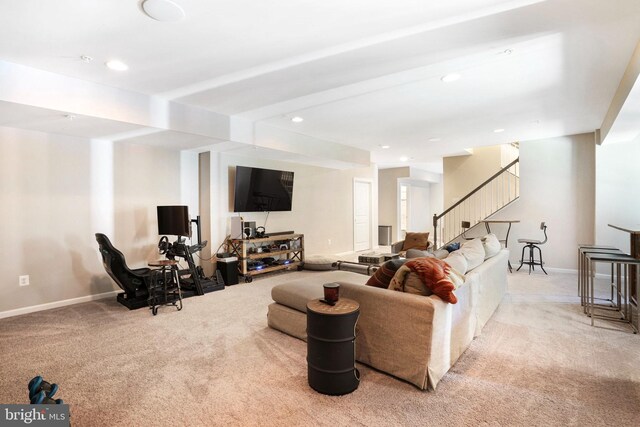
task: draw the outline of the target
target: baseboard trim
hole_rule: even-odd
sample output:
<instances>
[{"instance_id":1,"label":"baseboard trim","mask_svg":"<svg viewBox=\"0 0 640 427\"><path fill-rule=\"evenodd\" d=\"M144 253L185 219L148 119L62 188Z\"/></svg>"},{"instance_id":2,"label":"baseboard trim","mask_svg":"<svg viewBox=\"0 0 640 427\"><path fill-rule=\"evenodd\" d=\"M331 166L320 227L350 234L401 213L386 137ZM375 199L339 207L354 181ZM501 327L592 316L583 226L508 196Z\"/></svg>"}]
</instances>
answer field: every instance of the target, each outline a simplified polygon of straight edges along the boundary
<instances>
[{"instance_id":1,"label":"baseboard trim","mask_svg":"<svg viewBox=\"0 0 640 427\"><path fill-rule=\"evenodd\" d=\"M121 290L117 290L94 295L90 295L64 300L16 309L0 312L0 319L26 314L72 305L80 303L88 302L112 297L116 297L118 293L122 292Z\"/></svg>"},{"instance_id":2,"label":"baseboard trim","mask_svg":"<svg viewBox=\"0 0 640 427\"><path fill-rule=\"evenodd\" d=\"M579 270L575 269L569 269L549 267L545 267L546 271L554 273L567 274L572 274L577 275ZM595 277L598 278L605 279L610 277L610 273L596 273ZM517 266L512 263L514 271L516 270ZM529 266L523 265L523 269L522 271L526 271L524 268ZM536 272L541 271L537 265L537 269Z\"/></svg>"},{"instance_id":3,"label":"baseboard trim","mask_svg":"<svg viewBox=\"0 0 640 427\"><path fill-rule=\"evenodd\" d=\"M545 267L545 269L551 272L569 274L577 274L579 270L575 269L554 268L552 267Z\"/></svg>"}]
</instances>

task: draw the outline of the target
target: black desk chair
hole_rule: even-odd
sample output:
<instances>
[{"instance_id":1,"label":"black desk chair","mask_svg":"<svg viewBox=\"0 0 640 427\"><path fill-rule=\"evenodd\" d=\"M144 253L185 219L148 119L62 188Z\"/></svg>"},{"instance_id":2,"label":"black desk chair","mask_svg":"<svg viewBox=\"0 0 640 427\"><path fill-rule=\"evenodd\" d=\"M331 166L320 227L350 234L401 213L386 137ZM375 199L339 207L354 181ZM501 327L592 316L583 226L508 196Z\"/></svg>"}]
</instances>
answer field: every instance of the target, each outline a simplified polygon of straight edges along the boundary
<instances>
[{"instance_id":1,"label":"black desk chair","mask_svg":"<svg viewBox=\"0 0 640 427\"><path fill-rule=\"evenodd\" d=\"M525 245L522 250L520 265L517 270L518 272L524 263L525 264L529 265L529 273L530 275L532 268L535 272L535 267L536 265L540 266L545 274L548 274L544 269L543 264L541 250L539 246L546 243L548 239L546 231L547 227L545 222L541 222L540 228L544 234L544 240L538 240L525 238L521 239L518 239L518 243L524 243ZM528 260L525 261L524 255L527 248L529 252ZM537 249L539 254L539 258L537 261L535 258L535 249Z\"/></svg>"},{"instance_id":2,"label":"black desk chair","mask_svg":"<svg viewBox=\"0 0 640 427\"><path fill-rule=\"evenodd\" d=\"M148 291L151 279L152 270L148 268L131 269L127 266L124 255L117 249L112 244L106 235L99 233L95 234L103 261L104 268L108 274L124 292L117 295L117 301L124 305L130 309L134 309L144 307L148 305L148 299L149 295Z\"/></svg>"}]
</instances>

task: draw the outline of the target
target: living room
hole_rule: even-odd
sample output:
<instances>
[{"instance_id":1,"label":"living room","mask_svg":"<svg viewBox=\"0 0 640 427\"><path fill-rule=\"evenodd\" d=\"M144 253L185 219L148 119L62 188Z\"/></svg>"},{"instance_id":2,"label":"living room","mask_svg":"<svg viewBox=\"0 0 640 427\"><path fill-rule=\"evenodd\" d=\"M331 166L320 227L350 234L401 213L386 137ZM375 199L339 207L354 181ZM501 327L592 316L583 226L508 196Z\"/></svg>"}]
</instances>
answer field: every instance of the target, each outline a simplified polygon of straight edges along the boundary
<instances>
[{"instance_id":1,"label":"living room","mask_svg":"<svg viewBox=\"0 0 640 427\"><path fill-rule=\"evenodd\" d=\"M578 308L576 246L582 243L607 244L629 252L629 236L607 224L637 224L640 202L632 184L640 180L637 105L640 62L640 8L635 1L457 1L445 6L420 2L305 5L305 12L289 2L255 5L179 0L158 3L183 11L175 22L152 19L138 1L106 3L64 1L51 5L12 0L3 6L0 46L0 191L3 273L0 285L1 352L3 359L0 404L28 404L26 383L37 374L57 384L78 425L345 424L386 425L429 424L605 424L607 409L616 400L607 393L624 394L617 422L623 426L637 409L637 356L640 344L629 329L602 322L594 330ZM165 308L155 317L146 309L129 311L114 301L119 288L104 271L94 234L105 233L137 269L158 258L157 205L188 205L192 216L206 211L208 254L214 254L230 232L235 166L247 166L295 172L292 211L240 214L271 232L292 230L305 235L305 253L354 258L354 179L371 183L370 251L379 250L376 238L382 208L398 209L398 201L379 198L380 179L386 169L409 167L429 173L437 188L461 177L483 148L519 141L520 198L493 218L520 220L509 236L510 263L519 263L522 237L542 237L539 224L546 220L550 240L543 247L548 275L510 273L509 292L486 328L432 393L360 364L362 383L356 392L338 399L320 395L306 385L306 344L266 327L270 288L303 272L271 275L188 300L180 313ZM432 231L431 217L449 206L444 199L414 219L410 231ZM118 72L104 66L112 56L126 61L130 70ZM398 411L380 409L390 393L403 400ZM445 158L470 163L455 172L447 171ZM505 402L493 416L480 409L494 401ZM485 394L462 409L458 399ZM438 407L453 415L448 419L432 415ZM554 341L554 333L567 339L569 349ZM392 223L395 240L401 238L399 223ZM448 83L442 78L456 71L459 79ZM28 276L29 285L19 286L20 276ZM416 93L429 93L430 105ZM562 403L549 401L570 394ZM589 379L591 371L605 372Z\"/></svg>"}]
</instances>

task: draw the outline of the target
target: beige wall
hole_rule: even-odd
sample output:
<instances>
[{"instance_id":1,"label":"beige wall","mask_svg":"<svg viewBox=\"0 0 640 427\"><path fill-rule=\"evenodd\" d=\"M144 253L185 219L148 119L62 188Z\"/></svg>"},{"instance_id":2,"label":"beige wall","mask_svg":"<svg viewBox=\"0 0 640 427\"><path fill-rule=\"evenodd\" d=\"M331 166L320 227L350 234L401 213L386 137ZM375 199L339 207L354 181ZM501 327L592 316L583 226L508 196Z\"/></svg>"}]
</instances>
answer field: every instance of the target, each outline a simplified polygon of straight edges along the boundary
<instances>
[{"instance_id":1,"label":"beige wall","mask_svg":"<svg viewBox=\"0 0 640 427\"><path fill-rule=\"evenodd\" d=\"M0 280L0 312L99 294L119 289L107 276L102 265L94 235L97 231L105 233L124 254L131 267L144 267L147 261L156 258L157 228L155 206L161 204L180 204L180 153L150 147L90 140L0 127L0 233L0 259L3 265ZM18 275L29 275L31 285L18 287Z\"/></svg>"},{"instance_id":2,"label":"beige wall","mask_svg":"<svg viewBox=\"0 0 640 427\"><path fill-rule=\"evenodd\" d=\"M157 258L157 230L156 205L189 204L191 217L198 215L198 154L178 152L138 145L91 140L0 127L0 186L0 232L3 237L0 247L3 274L0 278L0 316L15 314L41 306L46 308L120 289L105 274L94 237L95 232L104 232L125 255L128 263L133 268L146 266L147 262ZM233 214L233 171L236 165L292 170L295 174L293 211L270 213L266 230L275 231L294 230L305 235L307 254L348 252L353 250L353 178L369 179L372 184L372 243L377 246L377 170L375 166L344 171L275 161L242 157L210 152L209 202L211 231L203 234L213 252L229 233L229 219ZM266 213L250 213L243 216L263 226ZM18 287L19 275L30 275L31 286Z\"/></svg>"},{"instance_id":3,"label":"beige wall","mask_svg":"<svg viewBox=\"0 0 640 427\"><path fill-rule=\"evenodd\" d=\"M524 142L520 144L520 199L497 214L495 219L516 219L522 222L513 226L509 239L511 251L510 259L513 263L520 258L522 245L516 243L518 238L542 238L543 234L539 228L540 222L545 221L548 227L549 242L542 246L543 258L547 267L573 270L577 268L575 249L578 243L593 241L594 235L595 199L595 149L594 134L590 133L535 141ZM504 233L505 227L495 226L497 233Z\"/></svg>"},{"instance_id":4,"label":"beige wall","mask_svg":"<svg viewBox=\"0 0 640 427\"><path fill-rule=\"evenodd\" d=\"M472 155L464 156L447 157L443 159L443 177L444 208L447 209L502 168L501 162L503 153L500 145L493 146L474 148Z\"/></svg>"},{"instance_id":5,"label":"beige wall","mask_svg":"<svg viewBox=\"0 0 640 427\"><path fill-rule=\"evenodd\" d=\"M353 186L354 178L362 178L372 181L372 203L371 234L373 247L377 246L378 202L378 191L377 168L373 166L348 170L339 170L272 160L238 156L222 153L211 152L212 188L212 202L215 206L213 210L211 240L214 249L223 242L230 231L230 218L239 214L233 212L233 190L236 165L294 171L293 203L291 212L271 212L267 218L267 213L242 213L244 220L255 221L257 226L265 226L267 233L292 230L305 235L305 255L332 254L353 251Z\"/></svg>"}]
</instances>

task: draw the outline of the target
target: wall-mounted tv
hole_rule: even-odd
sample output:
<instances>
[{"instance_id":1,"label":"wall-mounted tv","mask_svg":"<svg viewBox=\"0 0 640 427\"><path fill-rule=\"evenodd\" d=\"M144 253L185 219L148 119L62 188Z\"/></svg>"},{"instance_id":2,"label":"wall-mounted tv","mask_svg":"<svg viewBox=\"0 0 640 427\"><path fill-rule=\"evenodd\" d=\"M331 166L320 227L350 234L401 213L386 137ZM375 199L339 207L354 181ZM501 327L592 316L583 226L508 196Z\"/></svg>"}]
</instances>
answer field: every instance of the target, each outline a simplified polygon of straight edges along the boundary
<instances>
[{"instance_id":1,"label":"wall-mounted tv","mask_svg":"<svg viewBox=\"0 0 640 427\"><path fill-rule=\"evenodd\" d=\"M292 207L292 201L294 173L289 171L274 170L240 166L236 166L235 185L234 212L261 212L284 211L291 211Z\"/></svg>"},{"instance_id":2,"label":"wall-mounted tv","mask_svg":"<svg viewBox=\"0 0 640 427\"><path fill-rule=\"evenodd\" d=\"M188 206L157 206L158 231L159 235L174 235L178 236L191 237L190 220L188 210Z\"/></svg>"}]
</instances>

